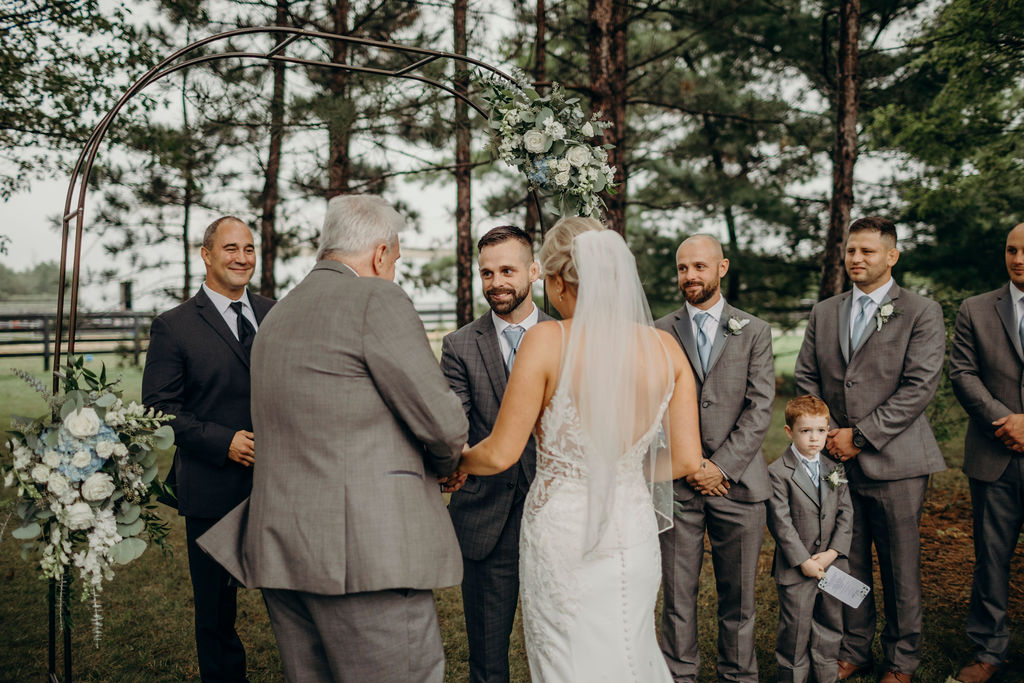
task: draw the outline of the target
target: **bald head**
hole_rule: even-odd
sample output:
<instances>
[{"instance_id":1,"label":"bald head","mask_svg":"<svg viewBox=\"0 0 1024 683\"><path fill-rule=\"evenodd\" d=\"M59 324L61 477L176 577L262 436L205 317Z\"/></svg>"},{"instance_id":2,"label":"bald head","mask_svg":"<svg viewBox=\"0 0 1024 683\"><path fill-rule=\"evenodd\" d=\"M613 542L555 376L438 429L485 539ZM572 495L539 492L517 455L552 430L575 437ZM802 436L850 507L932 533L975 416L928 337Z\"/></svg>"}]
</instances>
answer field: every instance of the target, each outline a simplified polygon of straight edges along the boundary
<instances>
[{"instance_id":1,"label":"bald head","mask_svg":"<svg viewBox=\"0 0 1024 683\"><path fill-rule=\"evenodd\" d=\"M705 311L715 305L720 298L720 280L728 272L729 262L724 258L721 244L718 239L710 235L699 234L686 239L679 247L676 255L678 284L688 303Z\"/></svg>"},{"instance_id":2,"label":"bald head","mask_svg":"<svg viewBox=\"0 0 1024 683\"><path fill-rule=\"evenodd\" d=\"M1011 282L1019 289L1024 291L1024 223L1020 223L1010 230L1007 236L1005 250L1005 260L1007 269Z\"/></svg>"}]
</instances>

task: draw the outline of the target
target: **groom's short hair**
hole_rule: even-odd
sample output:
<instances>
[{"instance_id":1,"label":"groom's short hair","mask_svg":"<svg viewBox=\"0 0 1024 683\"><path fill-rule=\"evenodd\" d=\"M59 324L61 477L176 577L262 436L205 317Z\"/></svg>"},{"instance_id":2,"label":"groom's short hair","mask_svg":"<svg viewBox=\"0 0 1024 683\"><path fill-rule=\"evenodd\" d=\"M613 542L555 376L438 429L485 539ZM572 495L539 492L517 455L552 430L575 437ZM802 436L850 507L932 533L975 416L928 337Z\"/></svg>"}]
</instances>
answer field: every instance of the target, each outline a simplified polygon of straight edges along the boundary
<instances>
[{"instance_id":1,"label":"groom's short hair","mask_svg":"<svg viewBox=\"0 0 1024 683\"><path fill-rule=\"evenodd\" d=\"M398 234L405 226L405 219L384 199L375 195L339 195L329 201L320 237L317 259L323 259L334 254L351 256L364 253L383 243L391 247L397 242Z\"/></svg>"},{"instance_id":2,"label":"groom's short hair","mask_svg":"<svg viewBox=\"0 0 1024 683\"><path fill-rule=\"evenodd\" d=\"M503 225L492 228L480 238L477 245L478 253L485 247L499 244L509 240L513 240L521 243L532 257L533 251L533 246L532 241L528 233L524 230L518 227L510 225Z\"/></svg>"}]
</instances>

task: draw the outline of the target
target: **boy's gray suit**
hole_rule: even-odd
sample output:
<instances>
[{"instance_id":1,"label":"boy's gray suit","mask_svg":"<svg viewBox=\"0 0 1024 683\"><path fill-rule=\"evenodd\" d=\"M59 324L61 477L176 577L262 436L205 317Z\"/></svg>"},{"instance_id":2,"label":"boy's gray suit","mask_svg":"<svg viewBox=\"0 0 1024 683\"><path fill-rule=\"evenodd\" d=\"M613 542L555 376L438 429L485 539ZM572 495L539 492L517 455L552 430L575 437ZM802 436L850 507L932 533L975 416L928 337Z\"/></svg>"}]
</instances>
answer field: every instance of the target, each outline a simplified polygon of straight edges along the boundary
<instances>
[{"instance_id":1,"label":"boy's gray suit","mask_svg":"<svg viewBox=\"0 0 1024 683\"><path fill-rule=\"evenodd\" d=\"M977 647L975 659L997 665L1005 660L1010 638L1006 617L1009 593L1009 569L1024 519L1024 455L1012 451L995 436L993 422L1008 415L1024 413L1024 358L1010 289L1007 285L994 291L969 298L962 303L957 317L950 359L950 375L956 395L970 417L965 441L963 469L970 479L974 524L975 566L970 606L967 619L967 633Z\"/></svg>"},{"instance_id":2,"label":"boy's gray suit","mask_svg":"<svg viewBox=\"0 0 1024 683\"><path fill-rule=\"evenodd\" d=\"M696 382L703 455L724 470L731 484L726 496L707 496L697 493L683 478L674 482L675 497L681 506L672 529L661 534L664 599L660 644L675 681L696 681L700 666L696 624L698 583L704 555L704 534L710 536L717 587L719 624L717 669L720 680L758 681L754 641L754 583L765 524L765 505L771 490L761 445L770 425L775 387L770 325L726 303L714 338L707 373L703 373L686 305L657 321L655 326L674 335L691 362ZM737 335L729 332L727 325L730 318L750 321Z\"/></svg>"},{"instance_id":3,"label":"boy's gray suit","mask_svg":"<svg viewBox=\"0 0 1024 683\"><path fill-rule=\"evenodd\" d=\"M895 312L879 327L877 318L872 316L858 350L851 352L849 341L851 290L822 301L813 307L794 371L798 392L819 397L830 407L832 427L860 429L869 444L846 465L854 508L853 536L849 556L851 575L870 585L872 581L872 543L877 552L885 593L886 625L880 637L886 670L912 674L920 662L922 620L919 523L929 474L945 469L945 463L924 412L938 388L945 354L945 330L940 305L893 283L883 304L892 302ZM844 638L839 658L858 666L869 665L875 630L874 601L866 600L858 609L844 608Z\"/></svg>"},{"instance_id":4,"label":"boy's gray suit","mask_svg":"<svg viewBox=\"0 0 1024 683\"><path fill-rule=\"evenodd\" d=\"M470 657L470 681L507 681L509 677L508 649L518 598L518 558L519 532L524 500L535 471L535 444L531 437L519 461L505 472L490 476L469 476L463 488L451 495L449 511L461 548L465 569L462 589ZM441 368L460 401L469 420L469 444L474 445L490 434L495 422L507 382L508 373L490 310L484 315L445 337L442 343ZM538 321L551 320L549 316L538 310Z\"/></svg>"},{"instance_id":5,"label":"boy's gray suit","mask_svg":"<svg viewBox=\"0 0 1024 683\"><path fill-rule=\"evenodd\" d=\"M459 584L462 574L458 543L436 480L455 471L467 433L467 420L459 402L444 379L410 299L396 284L376 277L358 277L345 264L323 259L263 320L252 349L252 412L257 454L252 495L202 538L199 544L245 586L264 588L288 681L335 680L342 669L348 681L440 681L443 677L443 656L430 589ZM387 652L386 664L368 671L348 662L348 657ZM295 617L273 609L271 598L295 610Z\"/></svg>"},{"instance_id":6,"label":"boy's gray suit","mask_svg":"<svg viewBox=\"0 0 1024 683\"><path fill-rule=\"evenodd\" d=\"M842 484L834 490L824 480L817 491L805 468L791 448L787 448L780 457L768 466L773 495L768 503L768 526L776 542L772 571L778 587L780 618L776 650L778 668L777 681L798 683L808 680L812 671L817 682L834 681L838 675L837 662L842 634L842 603L818 590L817 580L803 575L800 565L814 554L832 549L840 555L833 565L846 571L848 565L845 559L850 547L853 511L847 484ZM826 476L839 464L824 454L820 456L820 476Z\"/></svg>"}]
</instances>

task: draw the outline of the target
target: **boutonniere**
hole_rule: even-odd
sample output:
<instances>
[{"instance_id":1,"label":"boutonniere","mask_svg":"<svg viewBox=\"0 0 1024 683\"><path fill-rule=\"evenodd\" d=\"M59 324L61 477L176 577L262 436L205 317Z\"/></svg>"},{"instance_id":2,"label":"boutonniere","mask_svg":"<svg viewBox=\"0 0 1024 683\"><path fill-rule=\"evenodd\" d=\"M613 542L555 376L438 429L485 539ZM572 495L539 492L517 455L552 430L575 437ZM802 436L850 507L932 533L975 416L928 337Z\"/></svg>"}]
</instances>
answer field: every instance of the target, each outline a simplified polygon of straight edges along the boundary
<instances>
[{"instance_id":1,"label":"boutonniere","mask_svg":"<svg viewBox=\"0 0 1024 683\"><path fill-rule=\"evenodd\" d=\"M738 335L740 335L743 329L748 325L750 321L748 318L740 319L735 316L730 316L727 322L727 334Z\"/></svg>"},{"instance_id":2,"label":"boutonniere","mask_svg":"<svg viewBox=\"0 0 1024 683\"><path fill-rule=\"evenodd\" d=\"M838 464L823 478L833 491L843 484L849 483L845 476L845 470L843 464Z\"/></svg>"},{"instance_id":3,"label":"boutonniere","mask_svg":"<svg viewBox=\"0 0 1024 683\"><path fill-rule=\"evenodd\" d=\"M881 330L882 326L891 319L899 316L901 313L890 300L889 302L883 303L876 311L874 317L877 331Z\"/></svg>"}]
</instances>

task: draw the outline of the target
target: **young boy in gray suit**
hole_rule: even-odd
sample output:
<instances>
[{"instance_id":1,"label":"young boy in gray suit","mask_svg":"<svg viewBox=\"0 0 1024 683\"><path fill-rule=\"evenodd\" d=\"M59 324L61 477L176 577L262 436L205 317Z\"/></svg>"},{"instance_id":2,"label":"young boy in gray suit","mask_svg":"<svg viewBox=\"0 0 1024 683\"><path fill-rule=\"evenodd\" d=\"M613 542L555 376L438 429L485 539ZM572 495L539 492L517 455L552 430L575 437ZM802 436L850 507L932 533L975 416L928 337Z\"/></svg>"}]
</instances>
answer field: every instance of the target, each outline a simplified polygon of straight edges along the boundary
<instances>
[{"instance_id":1,"label":"young boy in gray suit","mask_svg":"<svg viewBox=\"0 0 1024 683\"><path fill-rule=\"evenodd\" d=\"M776 541L772 573L776 581L779 595L779 623L776 653L778 681L800 683L811 680L821 683L832 683L838 679L838 657L842 634L842 603L819 590L816 584L831 564L845 570L851 540L852 506L842 466L822 452L829 429L829 409L821 399L805 395L793 399L787 404L785 432L793 443L768 469L772 487L767 519L769 528Z\"/></svg>"}]
</instances>

